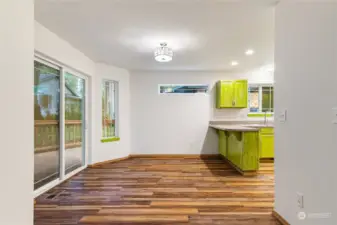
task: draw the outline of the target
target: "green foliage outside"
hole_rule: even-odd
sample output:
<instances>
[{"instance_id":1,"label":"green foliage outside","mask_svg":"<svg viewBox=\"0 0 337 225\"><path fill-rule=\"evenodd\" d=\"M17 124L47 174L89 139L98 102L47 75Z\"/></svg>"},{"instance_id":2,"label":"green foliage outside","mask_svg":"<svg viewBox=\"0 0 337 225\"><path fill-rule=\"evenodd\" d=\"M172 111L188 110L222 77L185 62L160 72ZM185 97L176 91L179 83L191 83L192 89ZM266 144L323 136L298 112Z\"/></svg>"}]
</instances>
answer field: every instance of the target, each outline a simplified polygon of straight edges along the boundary
<instances>
[{"instance_id":1,"label":"green foliage outside","mask_svg":"<svg viewBox=\"0 0 337 225\"><path fill-rule=\"evenodd\" d=\"M274 110L274 91L273 87L263 87L262 90L262 112L273 112Z\"/></svg>"}]
</instances>

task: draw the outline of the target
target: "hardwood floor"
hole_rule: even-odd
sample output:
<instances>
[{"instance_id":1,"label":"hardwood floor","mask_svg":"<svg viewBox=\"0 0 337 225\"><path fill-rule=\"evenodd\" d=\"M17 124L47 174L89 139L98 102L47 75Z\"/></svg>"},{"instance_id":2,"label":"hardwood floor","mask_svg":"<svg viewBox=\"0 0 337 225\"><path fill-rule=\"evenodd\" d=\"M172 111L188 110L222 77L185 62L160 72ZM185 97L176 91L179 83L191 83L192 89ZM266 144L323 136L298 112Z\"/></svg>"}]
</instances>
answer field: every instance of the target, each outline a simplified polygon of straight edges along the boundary
<instances>
[{"instance_id":1,"label":"hardwood floor","mask_svg":"<svg viewBox=\"0 0 337 225\"><path fill-rule=\"evenodd\" d=\"M261 169L257 177L243 177L220 158L206 159L195 159L187 158L183 159L171 158L162 159L150 158L133 158L128 160L98 166L97 168L89 168L39 197L35 206L35 225L59 225L120 224L147 224L156 225L167 224L174 225L193 224L206 225L215 224L238 225L280 225L271 215L274 199L274 184L273 163L268 161L261 164Z\"/></svg>"}]
</instances>

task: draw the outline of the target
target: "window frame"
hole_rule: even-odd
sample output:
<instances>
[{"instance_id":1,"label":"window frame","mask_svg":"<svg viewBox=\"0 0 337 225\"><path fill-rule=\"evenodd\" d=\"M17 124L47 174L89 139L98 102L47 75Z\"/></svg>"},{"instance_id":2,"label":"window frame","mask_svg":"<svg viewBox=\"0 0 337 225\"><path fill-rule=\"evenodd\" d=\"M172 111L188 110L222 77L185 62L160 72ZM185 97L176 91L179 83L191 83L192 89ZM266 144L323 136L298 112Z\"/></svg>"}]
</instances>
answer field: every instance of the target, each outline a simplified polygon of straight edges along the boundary
<instances>
[{"instance_id":1,"label":"window frame","mask_svg":"<svg viewBox=\"0 0 337 225\"><path fill-rule=\"evenodd\" d=\"M274 93L274 83L249 83L248 86L248 112L249 110L248 115L250 117L255 117L264 116L265 114L265 112L262 112L262 105L263 87L272 87ZM259 96L259 111L257 112L251 112L250 109L250 93L249 89L252 87L256 87L258 88ZM266 115L269 117L273 116L275 110L272 111L274 112L266 112ZM273 99L274 101L274 98Z\"/></svg>"},{"instance_id":2,"label":"window frame","mask_svg":"<svg viewBox=\"0 0 337 225\"><path fill-rule=\"evenodd\" d=\"M184 96L203 95L208 95L210 91L210 85L208 84L171 84L168 83L164 84L158 84L158 94L161 95L173 95L180 96L180 95ZM202 93L161 93L161 86L169 86L167 85L178 86L207 86L207 91Z\"/></svg>"},{"instance_id":3,"label":"window frame","mask_svg":"<svg viewBox=\"0 0 337 225\"><path fill-rule=\"evenodd\" d=\"M113 97L114 103L114 114L115 122L114 127L115 131L114 132L114 136L108 137L104 137L103 124L103 112L101 111L101 143L105 143L110 142L120 141L119 130L119 81L114 80L110 79L102 79L101 86L103 89L105 84L106 86L106 82L109 82L111 86L113 83L114 91L115 92ZM103 100L102 100L101 104L101 109L103 108ZM101 88L101 97L103 97L103 93Z\"/></svg>"}]
</instances>

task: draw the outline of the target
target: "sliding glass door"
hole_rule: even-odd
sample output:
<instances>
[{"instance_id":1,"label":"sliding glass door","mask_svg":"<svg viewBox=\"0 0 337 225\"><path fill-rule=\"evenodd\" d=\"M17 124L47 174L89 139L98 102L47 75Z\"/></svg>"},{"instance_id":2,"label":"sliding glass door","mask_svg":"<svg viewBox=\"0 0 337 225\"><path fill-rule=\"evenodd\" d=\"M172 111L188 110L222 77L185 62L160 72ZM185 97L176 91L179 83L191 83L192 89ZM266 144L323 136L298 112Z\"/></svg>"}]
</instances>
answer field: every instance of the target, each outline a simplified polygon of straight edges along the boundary
<instances>
[{"instance_id":1,"label":"sliding glass door","mask_svg":"<svg viewBox=\"0 0 337 225\"><path fill-rule=\"evenodd\" d=\"M49 64L36 61L34 63L34 188L37 189L60 177L60 90L60 80L61 70L56 66Z\"/></svg>"},{"instance_id":2,"label":"sliding glass door","mask_svg":"<svg viewBox=\"0 0 337 225\"><path fill-rule=\"evenodd\" d=\"M65 88L64 86L65 92L65 173L67 174L78 168L82 167L84 165L85 153L85 100L85 80L68 72L65 72Z\"/></svg>"},{"instance_id":3,"label":"sliding glass door","mask_svg":"<svg viewBox=\"0 0 337 225\"><path fill-rule=\"evenodd\" d=\"M71 71L67 68L51 63L37 57L34 63L34 157L34 188L37 195L52 186L62 181L86 166L86 146L85 142L86 132L86 97L86 77Z\"/></svg>"}]
</instances>

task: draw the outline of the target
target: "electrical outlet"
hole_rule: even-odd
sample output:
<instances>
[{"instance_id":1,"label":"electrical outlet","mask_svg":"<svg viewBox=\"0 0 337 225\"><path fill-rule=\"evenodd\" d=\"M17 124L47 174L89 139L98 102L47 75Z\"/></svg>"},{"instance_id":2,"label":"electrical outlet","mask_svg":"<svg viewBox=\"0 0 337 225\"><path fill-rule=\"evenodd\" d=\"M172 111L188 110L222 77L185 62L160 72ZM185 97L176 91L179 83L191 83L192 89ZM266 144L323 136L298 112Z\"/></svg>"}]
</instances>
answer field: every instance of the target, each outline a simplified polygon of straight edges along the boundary
<instances>
[{"instance_id":1,"label":"electrical outlet","mask_svg":"<svg viewBox=\"0 0 337 225\"><path fill-rule=\"evenodd\" d=\"M304 207L304 195L301 193L297 192L297 204L299 208L303 209Z\"/></svg>"}]
</instances>

